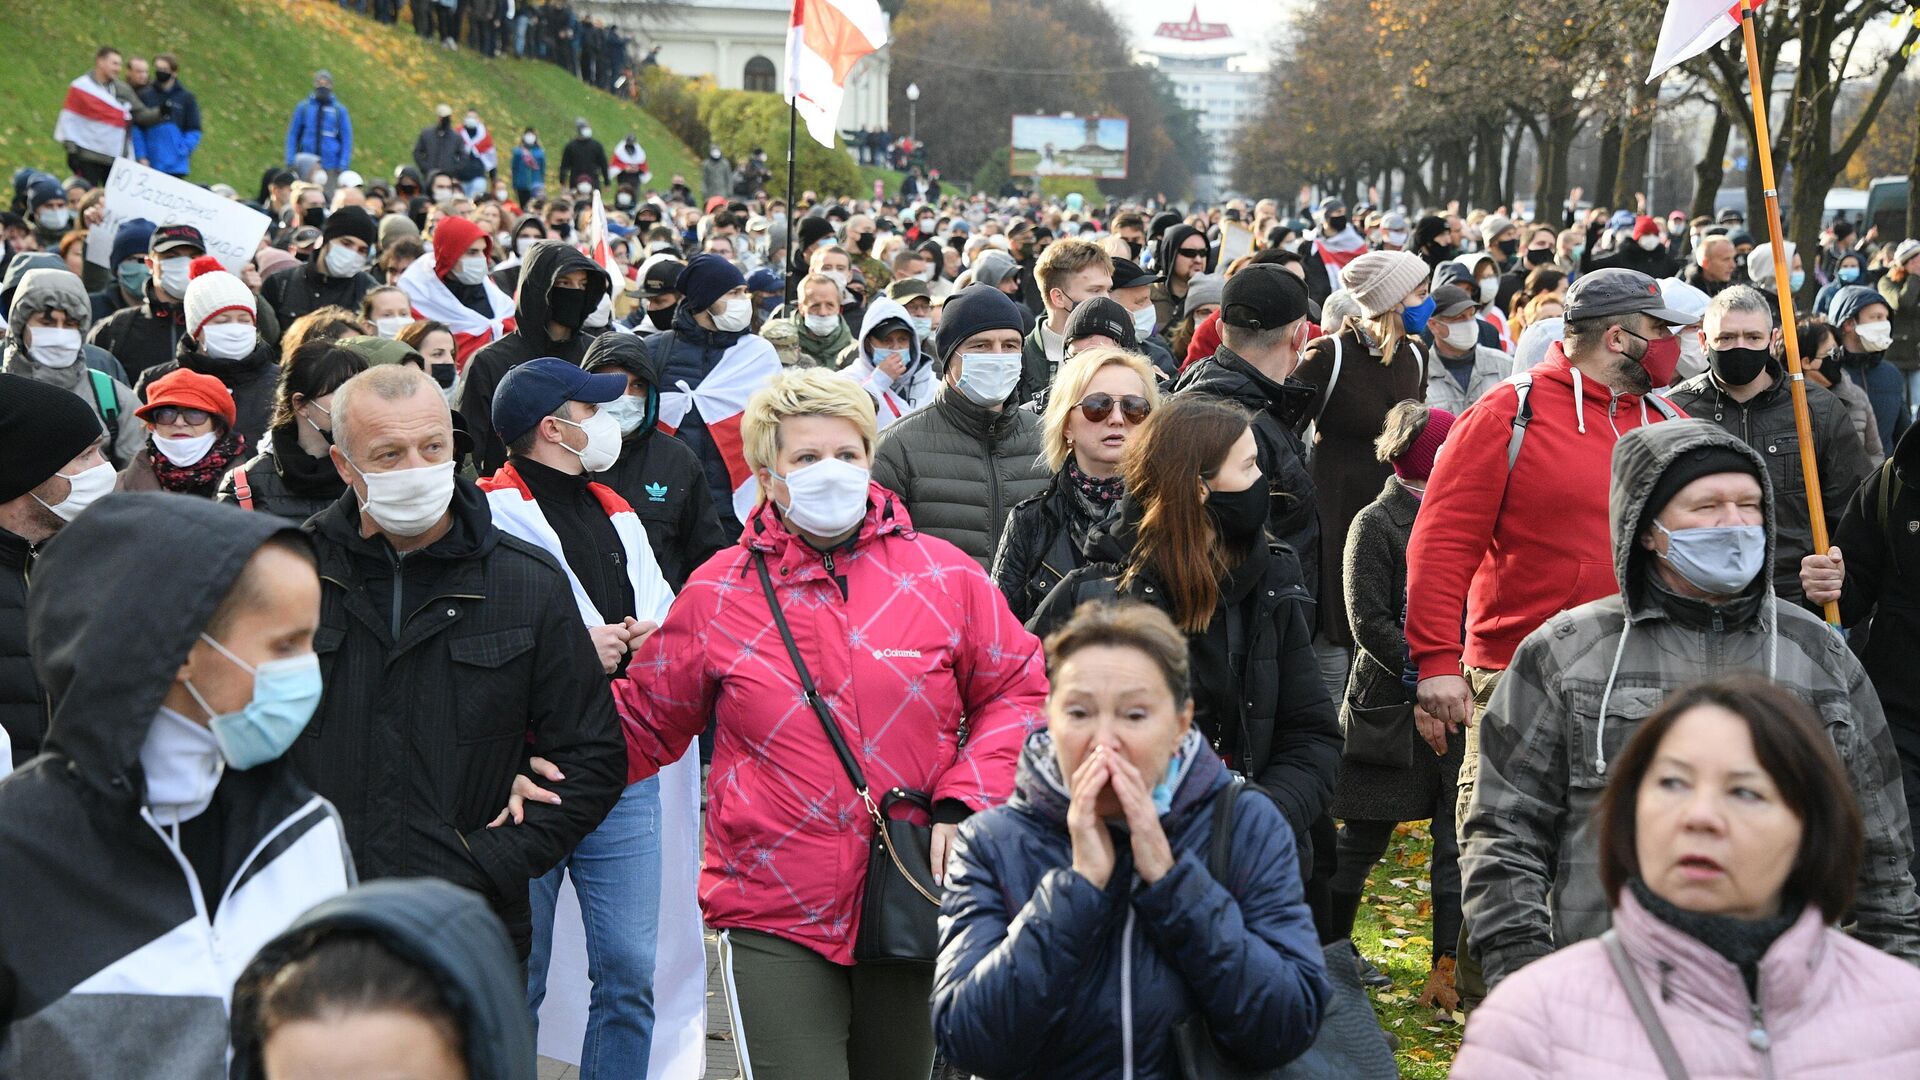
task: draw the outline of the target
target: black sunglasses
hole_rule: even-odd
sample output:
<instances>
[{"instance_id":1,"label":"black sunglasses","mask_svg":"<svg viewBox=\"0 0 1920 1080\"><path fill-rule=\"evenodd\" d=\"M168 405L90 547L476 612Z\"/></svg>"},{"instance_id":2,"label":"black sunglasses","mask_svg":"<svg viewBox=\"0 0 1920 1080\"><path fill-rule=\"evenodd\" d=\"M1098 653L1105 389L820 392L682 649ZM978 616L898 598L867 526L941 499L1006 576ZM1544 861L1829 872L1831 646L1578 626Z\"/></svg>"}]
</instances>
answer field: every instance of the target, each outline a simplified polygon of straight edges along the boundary
<instances>
[{"instance_id":1,"label":"black sunglasses","mask_svg":"<svg viewBox=\"0 0 1920 1080\"><path fill-rule=\"evenodd\" d=\"M178 422L183 422L189 425L198 425L206 422L212 418L213 414L200 409L167 405L157 407L149 413L149 418L156 426L169 425Z\"/></svg>"},{"instance_id":2,"label":"black sunglasses","mask_svg":"<svg viewBox=\"0 0 1920 1080\"><path fill-rule=\"evenodd\" d=\"M1107 393L1095 393L1087 396L1078 403L1078 408L1089 422L1099 423L1107 420L1117 403L1126 422L1137 425L1150 414L1152 407L1147 399L1138 395L1127 395L1117 398Z\"/></svg>"},{"instance_id":3,"label":"black sunglasses","mask_svg":"<svg viewBox=\"0 0 1920 1080\"><path fill-rule=\"evenodd\" d=\"M1190 258L1205 258L1208 249L1204 248L1183 248L1178 250L1177 254Z\"/></svg>"}]
</instances>

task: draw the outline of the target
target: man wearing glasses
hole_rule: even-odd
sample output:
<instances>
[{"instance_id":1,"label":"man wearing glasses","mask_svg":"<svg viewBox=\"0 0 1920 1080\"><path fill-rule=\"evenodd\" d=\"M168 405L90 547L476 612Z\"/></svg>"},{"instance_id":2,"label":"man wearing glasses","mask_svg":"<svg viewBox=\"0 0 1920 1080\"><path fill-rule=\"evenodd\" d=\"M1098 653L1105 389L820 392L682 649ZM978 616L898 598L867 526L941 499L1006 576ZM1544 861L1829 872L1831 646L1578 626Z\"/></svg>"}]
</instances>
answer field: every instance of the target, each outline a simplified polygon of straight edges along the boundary
<instances>
[{"instance_id":1,"label":"man wearing glasses","mask_svg":"<svg viewBox=\"0 0 1920 1080\"><path fill-rule=\"evenodd\" d=\"M1767 299L1749 286L1733 286L1714 295L1703 317L1701 333L1709 370L1677 385L1668 397L1691 417L1710 420L1757 450L1767 463L1773 492L1776 535L1772 566L1776 592L1784 601L1803 602L1799 572L1802 558L1813 553L1811 521L1800 460L1791 393L1782 363L1774 356L1780 340ZM1825 515L1831 535L1849 498L1870 469L1865 450L1840 398L1809 381L1806 389Z\"/></svg>"}]
</instances>

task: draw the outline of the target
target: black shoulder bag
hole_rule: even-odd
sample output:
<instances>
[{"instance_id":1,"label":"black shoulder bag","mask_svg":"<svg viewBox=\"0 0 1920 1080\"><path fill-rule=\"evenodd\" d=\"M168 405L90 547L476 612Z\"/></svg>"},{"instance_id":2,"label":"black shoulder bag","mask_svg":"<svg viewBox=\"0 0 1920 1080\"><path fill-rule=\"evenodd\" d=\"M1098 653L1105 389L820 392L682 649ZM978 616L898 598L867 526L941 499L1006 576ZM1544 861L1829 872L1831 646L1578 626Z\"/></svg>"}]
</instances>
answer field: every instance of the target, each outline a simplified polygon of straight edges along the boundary
<instances>
[{"instance_id":1,"label":"black shoulder bag","mask_svg":"<svg viewBox=\"0 0 1920 1080\"><path fill-rule=\"evenodd\" d=\"M868 859L863 910L853 953L857 964L933 964L938 952L937 921L940 890L931 875L931 827L891 818L893 807L904 803L931 815L933 802L929 793L896 787L886 792L877 805L870 793L865 777L815 686L779 604L763 553L755 552L755 564L765 597L801 684L805 698L822 725L835 752L873 821L874 830Z\"/></svg>"},{"instance_id":2,"label":"black shoulder bag","mask_svg":"<svg viewBox=\"0 0 1920 1080\"><path fill-rule=\"evenodd\" d=\"M1177 1023L1173 1030L1174 1049L1182 1076L1190 1080L1265 1080L1276 1075L1273 1069L1249 1068L1226 1056L1214 1039L1203 1015L1195 1013ZM1230 773L1228 783L1221 788L1214 800L1207 869L1211 877L1225 888L1230 867L1230 851L1238 809L1238 799L1247 782Z\"/></svg>"}]
</instances>

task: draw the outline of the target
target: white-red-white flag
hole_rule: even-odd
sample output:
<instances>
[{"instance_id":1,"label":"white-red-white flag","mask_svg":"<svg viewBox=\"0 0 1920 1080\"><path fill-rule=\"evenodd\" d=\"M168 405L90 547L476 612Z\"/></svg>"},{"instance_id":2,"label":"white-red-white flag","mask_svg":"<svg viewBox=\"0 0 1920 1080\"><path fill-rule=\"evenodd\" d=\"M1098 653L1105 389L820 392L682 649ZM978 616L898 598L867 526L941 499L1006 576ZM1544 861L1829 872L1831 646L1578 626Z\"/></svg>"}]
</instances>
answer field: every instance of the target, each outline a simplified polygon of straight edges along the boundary
<instances>
[{"instance_id":1,"label":"white-red-white flag","mask_svg":"<svg viewBox=\"0 0 1920 1080\"><path fill-rule=\"evenodd\" d=\"M833 147L838 119L849 71L859 60L885 46L888 40L888 20L875 0L794 0L787 42L786 100L796 108L810 135L824 146Z\"/></svg>"},{"instance_id":2,"label":"white-red-white flag","mask_svg":"<svg viewBox=\"0 0 1920 1080\"><path fill-rule=\"evenodd\" d=\"M62 143L71 143L105 157L115 158L128 156L127 149L131 111L110 90L94 81L90 74L81 74L70 83L57 120L53 138Z\"/></svg>"},{"instance_id":3,"label":"white-red-white flag","mask_svg":"<svg viewBox=\"0 0 1920 1080\"><path fill-rule=\"evenodd\" d=\"M1740 27L1741 5L1737 0L1729 6L1725 0L1669 0L1647 82L1652 81L1671 68L1707 50ZM1757 10L1764 0L1752 0L1751 6Z\"/></svg>"}]
</instances>

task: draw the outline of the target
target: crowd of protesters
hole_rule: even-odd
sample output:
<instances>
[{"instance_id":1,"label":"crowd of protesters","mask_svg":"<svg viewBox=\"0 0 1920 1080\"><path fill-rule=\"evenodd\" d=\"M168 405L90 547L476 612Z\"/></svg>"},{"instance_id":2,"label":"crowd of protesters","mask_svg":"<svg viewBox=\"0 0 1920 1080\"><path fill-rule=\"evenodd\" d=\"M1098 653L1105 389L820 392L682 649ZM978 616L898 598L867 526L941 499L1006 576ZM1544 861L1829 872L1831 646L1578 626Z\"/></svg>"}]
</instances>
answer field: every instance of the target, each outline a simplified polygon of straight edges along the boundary
<instances>
[{"instance_id":1,"label":"crowd of protesters","mask_svg":"<svg viewBox=\"0 0 1920 1080\"><path fill-rule=\"evenodd\" d=\"M736 165L712 149L699 177L654 177L630 137L609 156L583 122L553 164L532 128L495 152L479 115L441 106L404 162L354 163L349 116L322 72L255 190L213 189L271 220L257 251L225 260L196 226L131 219L90 247L114 159L192 154L177 58L154 56L138 90L103 48L59 132L72 175L16 171L0 278L0 819L0 1074L135 1075L533 1077L535 1032L579 1000L583 1077L699 1076L709 1008L725 1008L746 1076L1178 1077L1293 1068L1313 1076L1393 1076L1392 1042L1364 991L1393 981L1352 942L1371 876L1406 822L1429 822L1432 966L1408 997L1467 1025L1458 1076L1901 1074L1920 1058L1920 910L1911 822L1919 811L1920 469L1920 244L1831 225L1815 258L1754 243L1744 221L1604 210L1544 223L1493 212L1229 200L1211 206L965 194L769 198L762 154ZM553 10L463 1L437 30L539 20ZM1815 305L1785 326L1774 266ZM1800 346L1809 427L1799 425L1785 336ZM715 932L723 993L708 1001L702 928Z\"/></svg>"}]
</instances>

